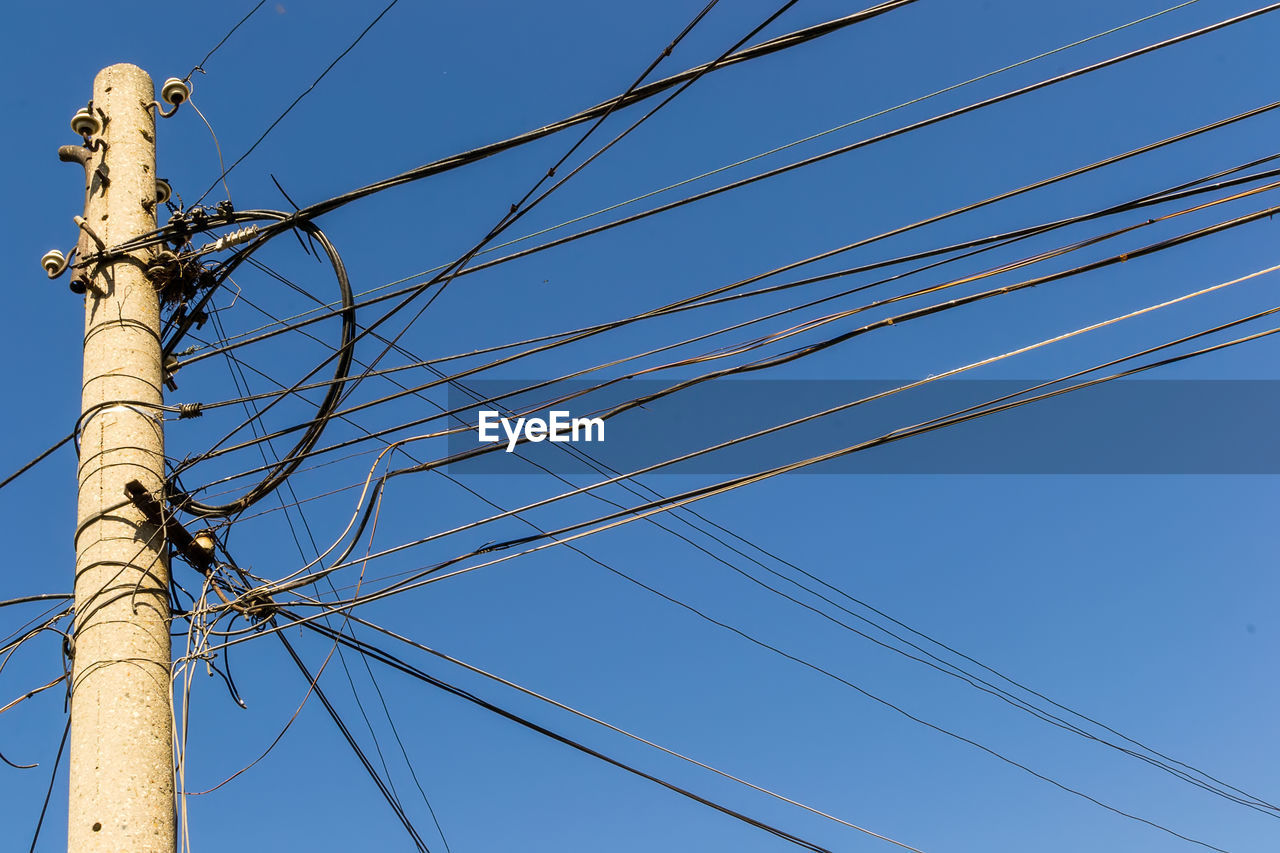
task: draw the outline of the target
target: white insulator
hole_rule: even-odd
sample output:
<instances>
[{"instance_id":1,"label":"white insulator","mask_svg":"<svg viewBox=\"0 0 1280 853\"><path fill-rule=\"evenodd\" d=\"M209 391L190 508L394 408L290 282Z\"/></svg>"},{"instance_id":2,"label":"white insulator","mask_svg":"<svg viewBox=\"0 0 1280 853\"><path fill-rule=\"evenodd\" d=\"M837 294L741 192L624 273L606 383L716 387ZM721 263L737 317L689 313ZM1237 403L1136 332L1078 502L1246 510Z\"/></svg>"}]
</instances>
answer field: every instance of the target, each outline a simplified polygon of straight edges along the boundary
<instances>
[{"instance_id":1,"label":"white insulator","mask_svg":"<svg viewBox=\"0 0 1280 853\"><path fill-rule=\"evenodd\" d=\"M65 269L67 265L67 257L60 251L55 249L47 252L41 257L41 264L49 278L57 278Z\"/></svg>"},{"instance_id":2,"label":"white insulator","mask_svg":"<svg viewBox=\"0 0 1280 853\"><path fill-rule=\"evenodd\" d=\"M180 78L169 78L162 84L161 93L161 99L172 106L176 107L190 98L190 86Z\"/></svg>"},{"instance_id":3,"label":"white insulator","mask_svg":"<svg viewBox=\"0 0 1280 853\"><path fill-rule=\"evenodd\" d=\"M101 122L88 106L79 109L74 115L70 124L72 131L85 138L96 136L101 130Z\"/></svg>"}]
</instances>

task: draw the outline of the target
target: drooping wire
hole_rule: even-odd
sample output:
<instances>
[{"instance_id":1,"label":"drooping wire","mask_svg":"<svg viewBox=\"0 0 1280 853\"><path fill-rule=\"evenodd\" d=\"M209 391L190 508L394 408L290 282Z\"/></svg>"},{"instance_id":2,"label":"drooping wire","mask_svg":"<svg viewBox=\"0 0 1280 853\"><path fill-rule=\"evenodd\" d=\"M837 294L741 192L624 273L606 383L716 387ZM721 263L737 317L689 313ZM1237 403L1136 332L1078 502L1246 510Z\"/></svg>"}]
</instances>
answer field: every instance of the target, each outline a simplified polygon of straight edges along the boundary
<instances>
[{"instance_id":1,"label":"drooping wire","mask_svg":"<svg viewBox=\"0 0 1280 853\"><path fill-rule=\"evenodd\" d=\"M1104 209L1051 222L890 259L825 273L753 290L691 302L682 300L666 308L579 330L577 339L661 314L693 309L776 292L891 266L910 260L924 259L974 247L979 247L973 251L905 271L892 276L784 308L706 333L582 369L509 392L503 396L513 396L581 377L586 374L671 350L828 302L915 274L1058 229L1121 213L1138 210L1151 206L1280 176L1279 169L1185 190L1182 185ZM389 373L419 367L428 367L438 378L412 387L395 382L400 391L339 410L335 414L349 414L386 403L407 395L421 396L422 391L445 383L457 387L458 379L569 343L559 338L556 342L508 356L446 376L432 365L439 360L426 361L408 354L412 362L378 371L365 370L365 375L389 377ZM951 280L946 287L968 283L1096 244L1101 241L1165 221L1173 216L1200 211L1206 207L1238 200L1249 195L1274 189L1280 184L1270 184L1225 198L1125 227L1049 252L1041 252L1012 264L1006 264L983 273ZM939 290L940 286L931 286L888 299L883 299L818 320L810 321L799 330L807 331L823 323ZM578 393L585 394L658 370L700 362L714 356L718 358L730 353L746 351L741 348L736 350L722 349L715 353L615 377ZM465 409L458 408L421 418L379 431L381 435L426 423L443 415L453 415ZM209 458L249 446L246 442L214 452ZM242 398L206 404L211 408L240 403ZM757 338L746 347L753 349L766 344L771 338ZM282 429L277 435L284 435L307 426L309 422ZM276 397L280 392L266 392L255 399ZM351 443L344 442L316 451L320 453ZM324 387L327 383L318 381L303 388ZM491 405L495 400L478 398L478 402ZM559 398L552 403L566 402L567 398ZM1279 155L1271 155L1263 160L1273 159ZM245 475L260 469L250 469Z\"/></svg>"},{"instance_id":2,"label":"drooping wire","mask_svg":"<svg viewBox=\"0 0 1280 853\"><path fill-rule=\"evenodd\" d=\"M476 253L564 183L604 150L626 136L704 74L710 68L716 66L713 62L680 86L675 92L607 145L537 198L525 203L538 188L555 173L555 166L536 183L522 201L512 206L509 212L505 214L483 239L455 262L447 273L438 277L440 286L434 294L424 302L415 315L370 364L371 370L416 320L427 310L452 279L451 274L466 265ZM203 515L228 515L243 508L278 485L279 474L287 475L291 468L283 466L278 472L267 478L252 492L240 500L226 505L215 507L188 498L179 505L181 509ZM349 358L356 342L385 322L410 303L436 280L422 285L419 289L347 341L348 346L321 362L293 386L299 386L335 358ZM784 5L722 55L721 61L795 4L799 0L789 0ZM271 234L265 234L238 255L242 256L265 243ZM331 386L325 402L336 402L342 388L335 384ZM313 423L315 437L328 419L327 414ZM243 424L212 445L214 450L242 428ZM276 398L267 404L254 419L273 407L281 398ZM353 388L363 378L363 374L352 378L349 388ZM292 452L287 458L288 464L296 467L296 455ZM293 218L302 218L300 213L280 221L285 227ZM302 448L301 443L295 448L296 454L305 453L309 448ZM344 284L344 299L349 299L350 289ZM589 128L585 135L590 135L600 123ZM304 442L314 434L310 431L303 436ZM691 27L685 29L679 38L683 38L689 31ZM341 267L340 259L333 262L336 268ZM165 349L166 354L173 348L171 342ZM893 0L900 3L911 2L915 0ZM345 283L345 276L340 273L340 280ZM337 253L331 253L332 261ZM701 13L695 21L701 19Z\"/></svg>"},{"instance_id":3,"label":"drooping wire","mask_svg":"<svg viewBox=\"0 0 1280 853\"><path fill-rule=\"evenodd\" d=\"M397 791L377 734L364 707L342 648L337 646L339 661L361 716L367 727L386 776L386 784L397 805L403 810L403 804ZM401 750L416 786L444 843L446 851L450 849L437 815L413 768L378 682L367 660L361 657L385 713L392 732ZM295 508L314 553L320 553L313 531L290 480L285 480L284 486L293 498L293 504L286 504L282 496L276 491L298 552L305 562L307 557L288 510L291 506ZM233 382L238 389L243 387L247 394L249 386L245 370L248 366L228 352L228 364L232 371ZM270 441L266 441L266 450L259 445L265 460L268 450L278 464L280 460ZM214 313L213 318L215 329L221 338L226 336L220 318ZM248 368L274 382L279 383L256 368ZM250 264L266 269L264 265L250 257ZM331 580L328 585L333 588Z\"/></svg>"},{"instance_id":4,"label":"drooping wire","mask_svg":"<svg viewBox=\"0 0 1280 853\"><path fill-rule=\"evenodd\" d=\"M477 258L520 243L691 184L872 120L958 90L971 85L1144 23L1195 4L1201 0L1186 0L1181 3L1013 63L849 121L665 186L578 216L490 247L479 253ZM433 268L410 275L381 287L387 287L439 271Z\"/></svg>"},{"instance_id":5,"label":"drooping wire","mask_svg":"<svg viewBox=\"0 0 1280 853\"><path fill-rule=\"evenodd\" d=\"M51 798L70 728L70 718L68 717L57 751L51 772L49 782L35 828L28 853L35 853L43 824Z\"/></svg>"},{"instance_id":6,"label":"drooping wire","mask_svg":"<svg viewBox=\"0 0 1280 853\"><path fill-rule=\"evenodd\" d=\"M234 34L240 27L244 24L265 4L266 0L260 0L221 38L217 43L191 70L184 78L184 82L189 82L191 78L197 71L205 73L204 65Z\"/></svg>"},{"instance_id":7,"label":"drooping wire","mask_svg":"<svg viewBox=\"0 0 1280 853\"><path fill-rule=\"evenodd\" d=\"M315 80L293 100L277 118L273 120L257 139L251 144L249 148L227 167L200 196L193 205L198 205L219 182L225 180L229 173L254 151L258 146L305 96L312 92L330 71L357 46L374 26L400 1L392 0L382 10L340 54L331 61Z\"/></svg>"},{"instance_id":8,"label":"drooping wire","mask_svg":"<svg viewBox=\"0 0 1280 853\"><path fill-rule=\"evenodd\" d=\"M759 274L681 300L652 310L654 317L684 304L690 304L724 292L728 292L788 271L910 232L1054 185L1270 112L1280 108L1280 101L1275 101L1121 153L974 202L825 251ZM216 355L221 348L235 348L255 343L333 316L336 312L335 308L327 306L325 312L302 319L305 315L292 316L271 331L257 330L249 336L181 360L178 365L185 365ZM593 326L530 339L450 357L456 358L587 333L604 326ZM354 308L363 308L408 293L413 286L353 301ZM467 275L472 268L460 271L459 275Z\"/></svg>"},{"instance_id":9,"label":"drooping wire","mask_svg":"<svg viewBox=\"0 0 1280 853\"><path fill-rule=\"evenodd\" d=\"M1280 210L1280 206L1272 206L1168 238L1134 249L1059 271L1026 279L1013 284L996 287L886 317L810 344L796 347L781 354L706 372L655 391L645 393L596 414L606 420L643 405L710 381L778 367L811 356L870 333L966 306L989 299L1067 279L1130 260L1165 251L1239 227L1270 218ZM825 322L925 295L987 277L989 272L921 288L907 293L884 298L821 320ZM503 450L500 444L485 444L438 459L425 465L399 471L395 475L456 463ZM614 377L588 389L571 392L534 406L534 410L565 402L623 380ZM448 434L451 430L418 436L414 440ZM1081 247L1097 242L1098 237L1082 242ZM688 363L711 360L721 356L714 355ZM549 380L530 387L549 385L558 380Z\"/></svg>"},{"instance_id":10,"label":"drooping wire","mask_svg":"<svg viewBox=\"0 0 1280 853\"><path fill-rule=\"evenodd\" d=\"M431 853L398 800L383 781L320 686L317 679L312 677L308 669L283 632L278 632L277 636L302 675L312 686L317 697L363 766L410 836L420 853Z\"/></svg>"},{"instance_id":11,"label":"drooping wire","mask_svg":"<svg viewBox=\"0 0 1280 853\"><path fill-rule=\"evenodd\" d=\"M73 431L63 438L59 440L0 482L0 490L5 487L75 438L77 432Z\"/></svg>"},{"instance_id":12,"label":"drooping wire","mask_svg":"<svg viewBox=\"0 0 1280 853\"><path fill-rule=\"evenodd\" d=\"M720 61L705 63L664 79L640 86L625 99L617 96L572 116L530 132L419 167L410 171L314 204L297 212L297 218L309 220L350 202L387 189L461 166L594 119L604 112L645 100L704 73L712 67L720 69L792 48L913 3L918 0L886 0L877 6L774 38L737 52ZM162 241L164 229L159 229L154 234L141 236L108 249L107 255L139 249ZM104 260L103 252L86 257L86 262Z\"/></svg>"},{"instance_id":13,"label":"drooping wire","mask_svg":"<svg viewBox=\"0 0 1280 853\"><path fill-rule=\"evenodd\" d=\"M511 721L529 730L651 782L714 810L816 853L833 853L833 851L719 803L597 750L497 705L474 694L414 667L388 652L311 622L301 622L313 631L357 650L371 658ZM899 842L892 842L903 848L921 852Z\"/></svg>"}]
</instances>

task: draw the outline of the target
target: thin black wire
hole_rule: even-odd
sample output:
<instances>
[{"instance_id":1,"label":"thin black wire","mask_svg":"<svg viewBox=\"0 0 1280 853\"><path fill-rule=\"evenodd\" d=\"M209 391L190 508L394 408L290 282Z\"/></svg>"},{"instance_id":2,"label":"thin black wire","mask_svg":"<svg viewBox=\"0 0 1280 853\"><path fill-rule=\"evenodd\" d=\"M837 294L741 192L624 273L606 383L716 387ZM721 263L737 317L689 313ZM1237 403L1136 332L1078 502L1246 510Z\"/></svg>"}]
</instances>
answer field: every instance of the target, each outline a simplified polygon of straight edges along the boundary
<instances>
[{"instance_id":1,"label":"thin black wire","mask_svg":"<svg viewBox=\"0 0 1280 853\"><path fill-rule=\"evenodd\" d=\"M357 46L368 33L400 0L392 0L361 32L321 73L311 84L292 101L289 105L263 132L246 151L221 173L193 204L198 205L235 167L252 153L267 136L305 96L309 94L340 61Z\"/></svg>"},{"instance_id":2,"label":"thin black wire","mask_svg":"<svg viewBox=\"0 0 1280 853\"><path fill-rule=\"evenodd\" d=\"M1252 803L1226 793L1189 776L1185 773L1147 756L1136 753L1131 750L1094 735L1067 721L1060 717L1029 704L1013 694L935 655L879 624L843 606L817 591L783 574L741 551L714 534L690 522L679 512L674 512L675 517L690 528L707 536L721 545L779 578L783 579L838 609L882 631L889 636L920 652L938 663L956 670L959 674L940 668L934 664L916 657L876 638L870 636L837 619L800 601L780 590L760 580L744 570L683 535L664 525L651 516L645 519L660 529L678 538L769 591L798 605L809 609L859 636L885 648L903 655L914 661L931 667L953 677L959 678L970 686L991 694L1046 722L1068 730L1144 761L1182 780L1230 800L1266 813L1259 805L1275 810L1276 807L1257 797L1227 784L1189 765L1175 761L1125 736L1106 726L1056 703L1052 703L1057 707L1098 726L1168 761L1173 761L1183 767L1248 797ZM600 474L609 471L615 474L621 473L596 461L588 454L575 447L562 447L561 449L585 461ZM849 594L842 591L791 564L786 563L799 572L859 605L879 613L868 605L853 598ZM570 543L567 547L594 562L634 583L634 579L601 562ZM447 478L474 496L500 511L505 509L471 488L451 478ZM525 461L566 484L571 485L568 480L534 461L520 457ZM986 666L978 664L988 671L1002 678L1017 687L1050 702L1047 698L1017 683L1013 682ZM763 552L760 548L737 534L720 527L724 532ZM540 527L517 513L515 517L539 531L545 533ZM633 494L639 497L641 493L623 480L618 483ZM619 508L621 505L593 492L591 496ZM300 292L307 293L273 271L267 270L287 284ZM1241 166L1209 176L1210 179L1239 170L1247 166ZM1172 192L1202 182L1198 179L1165 192ZM685 512L701 519L706 523L712 523L691 509L685 508ZM637 479L636 485L641 486L656 496L663 497L659 492L641 484ZM460 389L479 398L476 394L461 383L456 383ZM896 624L921 636L920 634L897 620L891 620ZM411 358L418 358L401 347L396 347L401 353ZM434 401L419 394L420 398L434 405ZM939 645L941 644L926 636L924 638ZM959 655L945 645L941 646ZM786 562L775 556L781 562ZM967 657L973 663L978 663Z\"/></svg>"},{"instance_id":3,"label":"thin black wire","mask_svg":"<svg viewBox=\"0 0 1280 853\"><path fill-rule=\"evenodd\" d=\"M656 315L673 307L739 288L788 271L964 214L1116 164L1124 161L1258 116L1280 108L1280 101L1275 101L1127 151L972 203L829 250L688 298L652 311ZM323 313L227 345L230 349L251 344L327 318L339 312L337 308L331 308ZM564 332L450 357L458 358L531 343L594 331L598 326ZM352 306L359 309L403 295L418 286L413 285L361 300L356 298ZM205 351L180 361L179 365L186 365L215 355L217 351ZM472 268L460 271L459 275L466 275Z\"/></svg>"},{"instance_id":4,"label":"thin black wire","mask_svg":"<svg viewBox=\"0 0 1280 853\"><path fill-rule=\"evenodd\" d=\"M710 519L690 507L684 507L673 514L680 518L680 512L692 515L768 557L810 579L854 604L864 608L928 642L977 666L1009 684L1063 711L1100 728L1142 749L1163 760L1182 767L1273 810L1278 807L1255 795L1231 785L1194 766L1175 759L1079 711L1058 702L1047 696L928 634L901 621L809 571ZM1275 308L1187 337L1174 343L1180 343L1275 313L1280 312L1280 308ZM704 534L709 535L717 541L721 540L704 530ZM741 554L736 548L726 545L731 550ZM650 489L657 497L662 495Z\"/></svg>"},{"instance_id":5,"label":"thin black wire","mask_svg":"<svg viewBox=\"0 0 1280 853\"><path fill-rule=\"evenodd\" d=\"M1182 188L1202 182L1196 181L1093 212L885 260L821 274L753 290L694 302L684 300L662 313L673 313L771 293L975 247L973 251L918 267L885 278L785 308L671 344L621 358L518 389L502 396L515 396L604 369L680 347L838 299L988 251L1072 225L1279 176L1280 170L1268 171L1192 189ZM410 387L394 382L400 391L339 410L335 414L348 414L380 405L410 394L421 397L421 392L445 383L456 386L458 379L569 343L563 340L446 375L434 367L435 360L422 360L400 347L395 348L414 361L379 371L366 371L364 375L390 378L388 373L426 366L438 379ZM655 311L591 327L590 335L614 329L655 315ZM1110 232L1073 245L1080 247L1162 221L1162 217ZM426 423L441 416L435 415L407 422L379 431L379 435ZM866 310L937 289L932 287L889 300L878 300L857 310ZM614 378L580 393L589 393L639 375L634 373ZM206 409L240 403L241 398L206 404ZM273 435L284 435L307 426L309 422L290 426ZM212 453L218 456L248 446L243 443ZM1044 252L1018 262L1023 267L1030 260L1046 258ZM274 397L283 392L265 392L254 399ZM306 388L322 387L330 383L323 381L302 386ZM346 442L315 451L321 454ZM441 413L450 415L464 410L460 408ZM1235 200L1233 196L1210 204ZM500 398L479 401L488 404ZM1262 161L1280 157L1273 154ZM646 368L645 373L662 368ZM1227 174L1244 167L1226 170ZM1201 210L1203 205L1188 209Z\"/></svg>"},{"instance_id":6,"label":"thin black wire","mask_svg":"<svg viewBox=\"0 0 1280 853\"><path fill-rule=\"evenodd\" d=\"M386 588L346 600L333 613L462 573L502 562L556 545L563 545L588 535L642 519L647 515L667 511L785 473L803 469L820 463L1072 392L1190 359L1269 336L1280 332L1277 328L1135 367L1125 371L1021 400L1003 403L1031 391L1049 386L1198 337L1205 332L1154 347L1004 396L834 451L684 492L614 513L555 529L542 536L528 536L489 544L425 568ZM441 577L428 577L470 558L513 549L543 538L555 540L538 547L465 568ZM1224 328L1276 312L1269 310L1220 327ZM565 539L564 535L592 525L609 523ZM656 467L670 464L671 460L627 474L632 477ZM276 584L270 587L273 593L287 591L290 585ZM581 488L579 492L606 485L608 481ZM546 501L522 507L518 511L523 511Z\"/></svg>"},{"instance_id":7,"label":"thin black wire","mask_svg":"<svg viewBox=\"0 0 1280 853\"><path fill-rule=\"evenodd\" d=\"M77 431L73 431L28 462L12 474L5 478L0 484L0 489L2 489L55 452L63 446L74 439Z\"/></svg>"},{"instance_id":8,"label":"thin black wire","mask_svg":"<svg viewBox=\"0 0 1280 853\"><path fill-rule=\"evenodd\" d=\"M457 269L464 267L477 252L523 216L580 170L595 157L630 133L718 63L772 22L799 0L789 0L783 6L739 41L717 61L709 64L701 71L682 84L675 92L591 157L533 201L524 206L524 201L555 173L554 167L542 178L535 185L521 202L512 206L509 212L504 215L485 237L434 280L420 285L417 290L381 316L350 340L351 346L385 322L423 293L433 284L440 282L440 288L428 298L403 328L371 363L370 370L374 367L416 320L426 311L449 284ZM215 508L219 514L226 514L227 506L212 508L187 499L180 508L208 515ZM292 387L297 388L339 354L335 353L320 363ZM241 251L240 256L264 243L274 232L269 228L247 249ZM212 446L210 453L246 425L242 424ZM364 378L364 374L351 378L348 388L348 393ZM277 398L269 403L262 411L272 408L281 398ZM600 123L596 123L583 136L589 136ZM342 390L336 385L330 388L331 394ZM235 504L242 509L245 498ZM188 462L185 467L189 467L194 462ZM208 458L207 452L200 458ZM282 221L281 225L287 226L286 221ZM294 453L289 455L292 462ZM322 422L317 427L322 428ZM301 213L293 216L300 217ZM298 452L305 452L306 448Z\"/></svg>"},{"instance_id":9,"label":"thin black wire","mask_svg":"<svg viewBox=\"0 0 1280 853\"><path fill-rule=\"evenodd\" d=\"M277 632L278 637L295 664L304 677L312 686L317 696L349 745L390 806L421 853L429 853L429 849L394 795L383 781L320 686L317 679L312 677L308 669L283 632ZM316 625L316 630L321 631L325 630ZM345 636L335 631L335 636Z\"/></svg>"},{"instance_id":10,"label":"thin black wire","mask_svg":"<svg viewBox=\"0 0 1280 853\"><path fill-rule=\"evenodd\" d=\"M266 0L258 0L260 1L234 25L212 49L205 55L203 59L192 68L184 78L184 82L189 82L192 76L198 71L204 73L204 65L230 38L246 22L265 4Z\"/></svg>"},{"instance_id":11,"label":"thin black wire","mask_svg":"<svg viewBox=\"0 0 1280 853\"><path fill-rule=\"evenodd\" d=\"M1164 825L1120 810L1042 774L977 742L917 717L903 709L865 690L854 683L803 659L789 654L725 623L720 622L674 599L669 600L761 647L783 656L837 681L923 726L971 745L1058 788L1082 798L1108 811L1155 828L1187 842L1223 853L1229 853L1223 849L1184 835ZM775 834L779 831L691 794L670 784L593 751L463 691L402 661L384 650L359 642L361 652L417 678L482 706L520 724L656 782L728 814L745 820ZM355 641L329 631L311 621L304 621L286 612L297 623L332 639L355 647ZM806 847L805 842L792 836L780 836Z\"/></svg>"},{"instance_id":12,"label":"thin black wire","mask_svg":"<svg viewBox=\"0 0 1280 853\"><path fill-rule=\"evenodd\" d=\"M70 594L54 594L40 594L25 596L7 600L0 601L0 608L15 605L40 601L51 601L70 600L75 597Z\"/></svg>"},{"instance_id":13,"label":"thin black wire","mask_svg":"<svg viewBox=\"0 0 1280 853\"><path fill-rule=\"evenodd\" d=\"M599 128L612 111L612 107L605 111L564 156L560 158L498 222L485 237L437 278L440 285L371 362L369 370L373 369L454 280L458 272L468 264L478 252L612 147L633 132L695 83L795 5L800 0L786 0L780 7L707 66L676 87L673 92L539 195L533 196L545 182L555 176L558 169L581 144ZM650 72L693 28L712 7L707 5L659 55L627 91L633 91ZM365 332L370 331L412 301L407 299L376 320ZM366 374L361 374L348 383L343 393L344 399L350 396Z\"/></svg>"},{"instance_id":14,"label":"thin black wire","mask_svg":"<svg viewBox=\"0 0 1280 853\"><path fill-rule=\"evenodd\" d=\"M490 702L411 665L392 654L368 643L310 622L301 622L312 630L404 673L571 748L659 785L696 802L816 853L834 853L828 849L725 806L589 747L581 743Z\"/></svg>"},{"instance_id":15,"label":"thin black wire","mask_svg":"<svg viewBox=\"0 0 1280 853\"><path fill-rule=\"evenodd\" d=\"M437 815L415 772L379 684L367 660L361 657L381 704L394 737L400 748L415 784L443 841L446 851L450 848ZM366 725L387 778L386 783L397 804L403 809L403 804L397 791L379 739L361 699L343 650L340 646L337 650L340 663L359 711ZM297 512L312 548L318 559L320 551L310 524L290 480L283 484L293 498L293 505L286 504L282 495L276 492L296 547L303 561L308 559L289 512L290 505ZM277 380L228 353L228 363L232 370L233 382L238 390L242 385L247 395L249 389L248 380L244 372L247 367L272 382L283 387ZM266 441L266 451L259 445L265 461L267 449L279 463L279 457L270 441ZM220 337L226 337L217 313L212 315L214 326ZM280 275L251 257L249 262L269 272L277 278L283 279ZM337 590L329 579L329 586L337 597ZM285 280L296 289L303 291Z\"/></svg>"},{"instance_id":16,"label":"thin black wire","mask_svg":"<svg viewBox=\"0 0 1280 853\"><path fill-rule=\"evenodd\" d=\"M43 822L45 818L55 784L58 771L70 728L70 717L68 717L59 745L51 773L48 786L34 831L30 847L30 853L35 853Z\"/></svg>"},{"instance_id":17,"label":"thin black wire","mask_svg":"<svg viewBox=\"0 0 1280 853\"><path fill-rule=\"evenodd\" d=\"M647 99L711 71L725 68L795 47L910 4L917 0L889 0L870 8L768 40L655 82L636 87L629 92L609 99L574 115L532 131L421 166L396 176L345 193L302 209L298 215L304 218L312 218L331 211L343 205L387 189L457 168L597 118L602 115Z\"/></svg>"}]
</instances>

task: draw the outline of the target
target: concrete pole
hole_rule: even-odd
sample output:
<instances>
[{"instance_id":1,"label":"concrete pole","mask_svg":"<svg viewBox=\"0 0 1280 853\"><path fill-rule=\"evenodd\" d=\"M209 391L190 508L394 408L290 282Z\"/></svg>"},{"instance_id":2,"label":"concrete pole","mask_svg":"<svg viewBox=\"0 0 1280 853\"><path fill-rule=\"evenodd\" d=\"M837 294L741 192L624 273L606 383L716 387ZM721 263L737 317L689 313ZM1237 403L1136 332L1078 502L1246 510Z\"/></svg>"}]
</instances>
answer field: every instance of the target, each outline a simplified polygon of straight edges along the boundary
<instances>
[{"instance_id":1,"label":"concrete pole","mask_svg":"<svg viewBox=\"0 0 1280 853\"><path fill-rule=\"evenodd\" d=\"M162 373L158 295L145 274L146 250L80 270L86 283L82 405L76 550L74 659L71 706L68 851L76 853L174 853L175 825L171 703L168 570L163 536L125 496L125 483L136 478L157 496L163 487ZM148 74L131 64L116 64L100 71L94 81L92 109L104 123L99 138L106 143L86 159L86 198L80 258L98 251L98 240L111 247L155 228L155 141L154 86Z\"/></svg>"}]
</instances>

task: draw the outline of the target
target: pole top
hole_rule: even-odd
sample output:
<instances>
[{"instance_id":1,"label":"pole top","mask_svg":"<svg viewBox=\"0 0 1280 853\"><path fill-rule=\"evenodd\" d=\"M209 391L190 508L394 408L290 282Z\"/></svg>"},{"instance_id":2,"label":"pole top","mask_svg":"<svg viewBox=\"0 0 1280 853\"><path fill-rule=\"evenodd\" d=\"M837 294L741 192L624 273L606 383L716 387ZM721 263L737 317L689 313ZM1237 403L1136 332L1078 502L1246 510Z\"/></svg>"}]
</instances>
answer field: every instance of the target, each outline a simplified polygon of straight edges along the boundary
<instances>
[{"instance_id":1,"label":"pole top","mask_svg":"<svg viewBox=\"0 0 1280 853\"><path fill-rule=\"evenodd\" d=\"M122 85L141 85L153 90L153 81L149 74L141 68L131 63L119 63L103 67L95 77L95 90L99 87L118 83Z\"/></svg>"}]
</instances>

